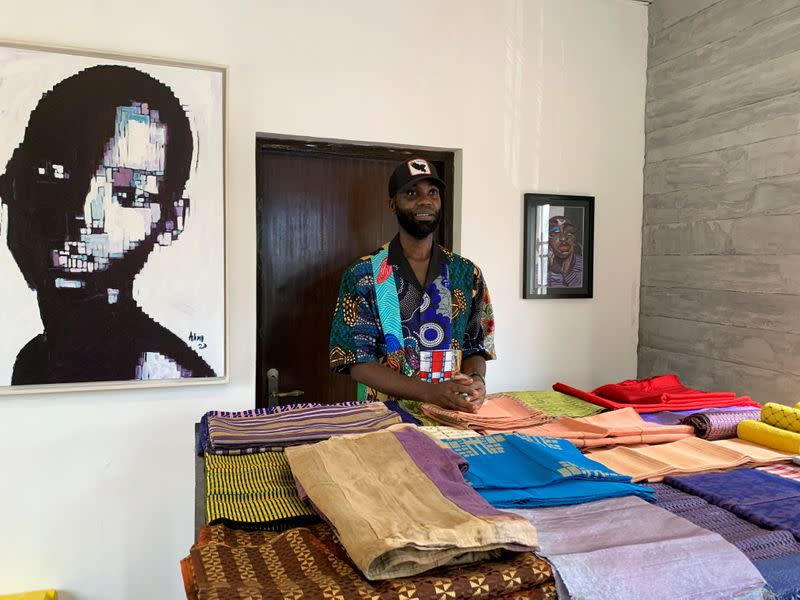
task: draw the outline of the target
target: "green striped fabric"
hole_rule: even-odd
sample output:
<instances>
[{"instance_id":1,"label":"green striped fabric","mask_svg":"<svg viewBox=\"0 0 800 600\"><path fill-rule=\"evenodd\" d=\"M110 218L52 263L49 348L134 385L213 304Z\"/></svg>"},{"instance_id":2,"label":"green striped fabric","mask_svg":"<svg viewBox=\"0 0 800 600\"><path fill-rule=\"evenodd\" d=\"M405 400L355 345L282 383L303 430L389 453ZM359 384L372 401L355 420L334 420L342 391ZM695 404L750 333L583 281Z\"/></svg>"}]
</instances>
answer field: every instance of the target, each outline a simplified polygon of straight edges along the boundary
<instances>
[{"instance_id":1,"label":"green striped fabric","mask_svg":"<svg viewBox=\"0 0 800 600\"><path fill-rule=\"evenodd\" d=\"M221 523L246 529L280 530L316 520L316 514L311 507L301 500L296 489L290 468L283 452L266 452L246 455L221 455L205 454L207 523L212 524Z\"/></svg>"}]
</instances>

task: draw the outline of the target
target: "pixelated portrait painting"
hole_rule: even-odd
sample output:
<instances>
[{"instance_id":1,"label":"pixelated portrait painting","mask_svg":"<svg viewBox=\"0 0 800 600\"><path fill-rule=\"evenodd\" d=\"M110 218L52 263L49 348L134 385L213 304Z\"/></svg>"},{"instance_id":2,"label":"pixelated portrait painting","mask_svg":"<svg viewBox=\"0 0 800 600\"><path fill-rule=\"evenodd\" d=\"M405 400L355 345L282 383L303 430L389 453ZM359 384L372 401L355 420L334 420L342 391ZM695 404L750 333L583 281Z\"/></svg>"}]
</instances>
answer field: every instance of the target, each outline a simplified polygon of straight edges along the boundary
<instances>
[{"instance_id":1,"label":"pixelated portrait painting","mask_svg":"<svg viewBox=\"0 0 800 600\"><path fill-rule=\"evenodd\" d=\"M0 274L2 281L0 320L0 393L136 386L221 381L225 376L225 138L224 129L225 73L223 68L141 61L43 48L0 45Z\"/></svg>"}]
</instances>

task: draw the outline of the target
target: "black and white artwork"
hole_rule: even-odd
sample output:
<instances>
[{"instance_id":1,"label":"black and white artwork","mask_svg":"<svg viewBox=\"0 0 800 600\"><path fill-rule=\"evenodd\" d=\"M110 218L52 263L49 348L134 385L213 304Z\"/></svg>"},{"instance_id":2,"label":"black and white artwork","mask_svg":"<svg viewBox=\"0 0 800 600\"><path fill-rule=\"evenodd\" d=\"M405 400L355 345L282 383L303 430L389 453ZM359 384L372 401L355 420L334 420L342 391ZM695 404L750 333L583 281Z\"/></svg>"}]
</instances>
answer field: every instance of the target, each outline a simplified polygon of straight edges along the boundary
<instances>
[{"instance_id":1,"label":"black and white artwork","mask_svg":"<svg viewBox=\"0 0 800 600\"><path fill-rule=\"evenodd\" d=\"M86 385L134 386L148 380L194 382L225 377L224 100L224 69L103 58L38 48L0 47L0 272L3 282L0 317L3 339L0 349L0 391L10 393L56 383L56 389Z\"/></svg>"}]
</instances>

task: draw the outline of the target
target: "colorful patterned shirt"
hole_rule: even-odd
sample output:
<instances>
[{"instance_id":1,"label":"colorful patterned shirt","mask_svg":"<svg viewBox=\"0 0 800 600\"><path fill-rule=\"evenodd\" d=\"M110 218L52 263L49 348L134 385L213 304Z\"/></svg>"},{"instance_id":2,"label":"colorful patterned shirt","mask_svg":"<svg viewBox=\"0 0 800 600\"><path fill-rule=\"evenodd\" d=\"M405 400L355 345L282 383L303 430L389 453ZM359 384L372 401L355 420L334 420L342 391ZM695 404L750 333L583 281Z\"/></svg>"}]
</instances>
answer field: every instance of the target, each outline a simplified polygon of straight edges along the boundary
<instances>
[{"instance_id":1,"label":"colorful patterned shirt","mask_svg":"<svg viewBox=\"0 0 800 600\"><path fill-rule=\"evenodd\" d=\"M372 260L383 248L354 262L344 271L330 334L330 367L335 372L348 373L352 365L370 362L380 362L399 372L414 376L420 376L421 355L432 342L420 336L434 336L449 325L452 337L451 346L454 356L452 373L458 372L462 359L479 353L488 360L495 358L494 343L494 317L488 290L480 270L474 263L434 243L425 285L421 286L403 253L398 235L388 245L388 264L394 277L399 305L404 348L389 353L379 313ZM370 388L367 392L367 400L387 400L387 395ZM430 319L430 305L438 306L435 317Z\"/></svg>"}]
</instances>

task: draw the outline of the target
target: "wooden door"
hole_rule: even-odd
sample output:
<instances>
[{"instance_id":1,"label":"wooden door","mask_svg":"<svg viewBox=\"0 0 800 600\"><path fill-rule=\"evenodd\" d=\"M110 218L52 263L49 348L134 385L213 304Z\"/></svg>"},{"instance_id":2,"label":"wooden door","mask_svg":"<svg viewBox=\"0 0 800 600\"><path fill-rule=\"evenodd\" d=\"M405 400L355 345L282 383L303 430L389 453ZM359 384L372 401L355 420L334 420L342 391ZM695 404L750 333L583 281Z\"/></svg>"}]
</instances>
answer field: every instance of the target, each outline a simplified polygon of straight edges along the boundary
<instances>
[{"instance_id":1,"label":"wooden door","mask_svg":"<svg viewBox=\"0 0 800 600\"><path fill-rule=\"evenodd\" d=\"M448 185L452 189L453 153L376 148L268 140L258 140L256 145L258 258L257 359L256 406L268 406L267 371L278 370L279 393L302 390L303 396L281 398L285 402L342 402L356 399L356 385L350 377L332 373L328 367L328 337L342 271L355 259L371 252L392 238L398 229L396 219L388 206L387 183L394 166L406 157L421 153L433 162ZM450 248L452 237L452 214L447 192L443 204L443 217L438 236L443 245Z\"/></svg>"}]
</instances>

